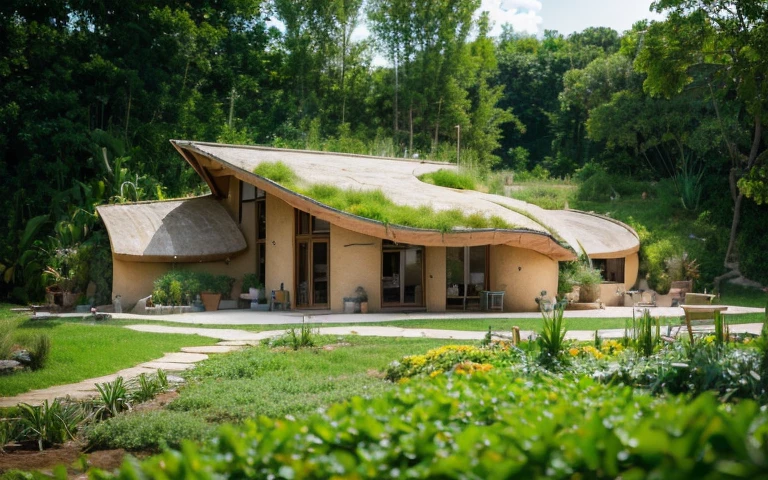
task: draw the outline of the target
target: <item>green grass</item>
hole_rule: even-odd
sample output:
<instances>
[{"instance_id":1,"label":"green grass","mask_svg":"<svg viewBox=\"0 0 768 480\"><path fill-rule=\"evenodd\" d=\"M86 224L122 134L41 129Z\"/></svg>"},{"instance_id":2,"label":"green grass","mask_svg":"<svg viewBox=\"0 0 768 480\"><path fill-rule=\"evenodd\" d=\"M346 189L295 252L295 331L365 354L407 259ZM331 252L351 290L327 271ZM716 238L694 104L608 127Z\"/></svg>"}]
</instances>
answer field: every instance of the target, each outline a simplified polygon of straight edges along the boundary
<instances>
[{"instance_id":1,"label":"green grass","mask_svg":"<svg viewBox=\"0 0 768 480\"><path fill-rule=\"evenodd\" d=\"M452 170L440 169L440 170L422 175L417 178L426 183L448 188L467 190L475 190L477 186L474 176L466 172L457 172Z\"/></svg>"},{"instance_id":2,"label":"green grass","mask_svg":"<svg viewBox=\"0 0 768 480\"><path fill-rule=\"evenodd\" d=\"M170 406L172 411L184 411L199 415L212 422L239 421L252 416L263 415L278 417L290 414L296 416L311 413L319 408L355 395L378 393L393 386L382 380L378 374L391 362L405 355L420 353L441 345L456 343L448 340L382 338L347 336L342 338L321 336L318 343L327 345L342 341L351 345L335 347L331 350L317 349L301 349L297 351L275 351L262 346L224 356L214 357L200 364L189 375L193 380Z\"/></svg>"},{"instance_id":3,"label":"green grass","mask_svg":"<svg viewBox=\"0 0 768 480\"><path fill-rule=\"evenodd\" d=\"M389 225L395 225L425 229L438 230L445 233L457 228L468 228L479 229L483 228L512 229L517 228L498 216L487 217L478 213L466 215L459 209L441 210L437 211L428 206L415 207L396 204L380 190L348 190L325 184L314 184L307 186L299 186L295 184L296 175L286 164L264 162L253 171L258 175L263 176L279 183L296 192L311 198L332 208ZM285 170L291 171L289 175Z\"/></svg>"},{"instance_id":4,"label":"green grass","mask_svg":"<svg viewBox=\"0 0 768 480\"><path fill-rule=\"evenodd\" d=\"M552 210L563 209L570 205L574 202L576 189L573 185L541 184L526 184L524 188L514 190L509 194L513 198L533 204L545 209Z\"/></svg>"},{"instance_id":5,"label":"green grass","mask_svg":"<svg viewBox=\"0 0 768 480\"><path fill-rule=\"evenodd\" d=\"M253 171L256 175L263 177L288 188L294 187L298 178L294 171L287 165L280 161L275 162L264 162L258 165Z\"/></svg>"},{"instance_id":6,"label":"green grass","mask_svg":"<svg viewBox=\"0 0 768 480\"><path fill-rule=\"evenodd\" d=\"M19 343L23 343L23 338L43 334L50 336L52 348L45 368L37 371L26 371L3 377L0 383L0 396L13 396L30 390L77 382L90 378L111 374L125 368L162 357L165 352L175 352L184 346L216 344L215 339L179 334L161 334L138 332L126 329L121 326L87 322L64 322L53 320L25 320L8 312L9 306L4 305L0 307L0 322L12 322L16 324L14 339Z\"/></svg>"},{"instance_id":7,"label":"green grass","mask_svg":"<svg viewBox=\"0 0 768 480\"><path fill-rule=\"evenodd\" d=\"M724 283L721 287L720 298L718 303L726 305L730 305L761 308L766 308L768 305L768 294L759 288L747 287L729 283Z\"/></svg>"},{"instance_id":8,"label":"green grass","mask_svg":"<svg viewBox=\"0 0 768 480\"><path fill-rule=\"evenodd\" d=\"M333 349L276 350L261 346L214 357L197 365L193 371L187 373L188 383L181 389L180 394L165 410L148 415L127 413L100 424L87 434L89 441L100 448L157 449L167 444L178 444L178 439L170 431L189 431L198 440L213 433L212 424L235 422L262 415L273 417L293 416L298 417L310 414L333 403L358 395L375 395L395 387L392 383L385 381L382 373L389 363L406 355L425 353L432 348L457 342L448 340L379 338L350 336L343 337L319 336L316 341L320 345L334 345Z\"/></svg>"}]
</instances>

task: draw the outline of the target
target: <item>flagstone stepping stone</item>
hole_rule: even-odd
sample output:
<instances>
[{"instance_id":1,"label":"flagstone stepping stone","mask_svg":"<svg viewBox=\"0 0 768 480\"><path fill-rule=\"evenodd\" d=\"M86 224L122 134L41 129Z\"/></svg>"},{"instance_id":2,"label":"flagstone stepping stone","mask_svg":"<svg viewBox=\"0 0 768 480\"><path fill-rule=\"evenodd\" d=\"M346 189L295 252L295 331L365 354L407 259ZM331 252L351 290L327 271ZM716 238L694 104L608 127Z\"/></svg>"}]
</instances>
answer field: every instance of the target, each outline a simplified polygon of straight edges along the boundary
<instances>
[{"instance_id":1,"label":"flagstone stepping stone","mask_svg":"<svg viewBox=\"0 0 768 480\"><path fill-rule=\"evenodd\" d=\"M241 350L243 346L219 345L211 345L209 346L204 346L182 347L181 351L185 353L213 354L229 353L230 352Z\"/></svg>"}]
</instances>

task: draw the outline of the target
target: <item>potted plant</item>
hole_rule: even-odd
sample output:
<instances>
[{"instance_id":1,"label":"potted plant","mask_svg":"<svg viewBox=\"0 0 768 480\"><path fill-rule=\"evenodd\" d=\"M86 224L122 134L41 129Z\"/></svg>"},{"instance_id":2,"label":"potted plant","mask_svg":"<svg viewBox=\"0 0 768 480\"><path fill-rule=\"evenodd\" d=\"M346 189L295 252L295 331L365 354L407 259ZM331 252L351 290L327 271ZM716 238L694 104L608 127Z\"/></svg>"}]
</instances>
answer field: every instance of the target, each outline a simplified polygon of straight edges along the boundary
<instances>
[{"instance_id":1,"label":"potted plant","mask_svg":"<svg viewBox=\"0 0 768 480\"><path fill-rule=\"evenodd\" d=\"M252 302L262 303L265 299L264 285L259 281L257 275L254 273L244 273L241 291L243 293L247 293L250 295Z\"/></svg>"},{"instance_id":2,"label":"potted plant","mask_svg":"<svg viewBox=\"0 0 768 480\"><path fill-rule=\"evenodd\" d=\"M598 300L600 293L600 285L602 282L602 278L599 270L593 268L587 264L581 264L581 268L579 268L574 277L575 282L579 287L579 303L592 303Z\"/></svg>"},{"instance_id":3,"label":"potted plant","mask_svg":"<svg viewBox=\"0 0 768 480\"><path fill-rule=\"evenodd\" d=\"M227 300L230 298L232 286L234 282L234 278L224 275L219 275L215 276L208 274L201 274L201 290L200 295L206 311L213 311L218 310L220 302L222 298Z\"/></svg>"},{"instance_id":4,"label":"potted plant","mask_svg":"<svg viewBox=\"0 0 768 480\"><path fill-rule=\"evenodd\" d=\"M357 301L360 306L360 313L368 313L368 296L366 291L361 285L356 288Z\"/></svg>"}]
</instances>

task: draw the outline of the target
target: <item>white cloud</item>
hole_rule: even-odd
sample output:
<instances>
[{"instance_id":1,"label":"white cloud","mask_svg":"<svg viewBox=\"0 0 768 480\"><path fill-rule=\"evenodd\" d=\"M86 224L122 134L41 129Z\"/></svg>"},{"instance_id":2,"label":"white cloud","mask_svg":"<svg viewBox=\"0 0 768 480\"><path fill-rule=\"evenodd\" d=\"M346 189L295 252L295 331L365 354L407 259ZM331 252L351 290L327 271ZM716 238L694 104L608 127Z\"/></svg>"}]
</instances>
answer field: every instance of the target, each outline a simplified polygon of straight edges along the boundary
<instances>
[{"instance_id":1,"label":"white cloud","mask_svg":"<svg viewBox=\"0 0 768 480\"><path fill-rule=\"evenodd\" d=\"M497 37L502 31L502 25L509 23L516 32L523 32L533 34L537 33L543 20L540 14L542 7L541 1L535 0L482 0L479 12L488 10L490 18L494 24L490 34Z\"/></svg>"}]
</instances>

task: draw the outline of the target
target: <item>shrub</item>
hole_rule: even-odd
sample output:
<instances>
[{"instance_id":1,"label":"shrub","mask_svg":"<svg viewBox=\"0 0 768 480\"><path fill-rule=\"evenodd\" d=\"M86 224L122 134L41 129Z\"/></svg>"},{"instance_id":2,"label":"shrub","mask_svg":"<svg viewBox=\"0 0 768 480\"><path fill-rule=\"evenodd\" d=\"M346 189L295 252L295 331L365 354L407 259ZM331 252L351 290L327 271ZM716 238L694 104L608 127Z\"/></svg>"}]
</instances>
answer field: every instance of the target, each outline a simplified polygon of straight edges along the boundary
<instances>
[{"instance_id":1,"label":"shrub","mask_svg":"<svg viewBox=\"0 0 768 480\"><path fill-rule=\"evenodd\" d=\"M714 477L726 476L735 469L742 478L757 478L767 473L762 454L768 417L755 402L745 401L724 410L710 394L691 401L688 397L653 398L626 387L606 387L589 379L557 379L540 374L526 381L507 372L495 371L479 375L444 377L413 383L374 399L356 398L301 420L261 418L247 422L242 428L223 427L212 443L201 447L186 443L182 451L169 451L138 464L124 464L120 477L188 478L193 471L208 477L249 478L485 478L695 478L705 471ZM110 478L106 472L93 472L94 478Z\"/></svg>"},{"instance_id":2,"label":"shrub","mask_svg":"<svg viewBox=\"0 0 768 480\"><path fill-rule=\"evenodd\" d=\"M158 370L156 375L149 375L142 373L130 382L128 386L130 390L129 397L131 403L141 403L149 400L168 389L168 381L166 375L162 370Z\"/></svg>"},{"instance_id":3,"label":"shrub","mask_svg":"<svg viewBox=\"0 0 768 480\"><path fill-rule=\"evenodd\" d=\"M202 420L185 412L153 411L138 413L125 413L93 425L86 431L85 436L91 448L104 449L112 449L121 448L131 451L160 450L169 447L179 447L183 440L195 441L200 442L210 437L215 429Z\"/></svg>"},{"instance_id":4,"label":"shrub","mask_svg":"<svg viewBox=\"0 0 768 480\"><path fill-rule=\"evenodd\" d=\"M471 190L476 190L476 183L474 177L470 174L466 172L460 172L452 170L440 169L440 170L422 175L419 178L421 181L443 187L456 189Z\"/></svg>"},{"instance_id":5,"label":"shrub","mask_svg":"<svg viewBox=\"0 0 768 480\"><path fill-rule=\"evenodd\" d=\"M153 300L156 304L164 304L169 302L175 305L189 304L198 295L204 291L216 293L221 293L224 298L228 298L231 293L234 278L224 275L215 275L205 272L199 272L183 270L174 270L164 274L154 281Z\"/></svg>"}]
</instances>

